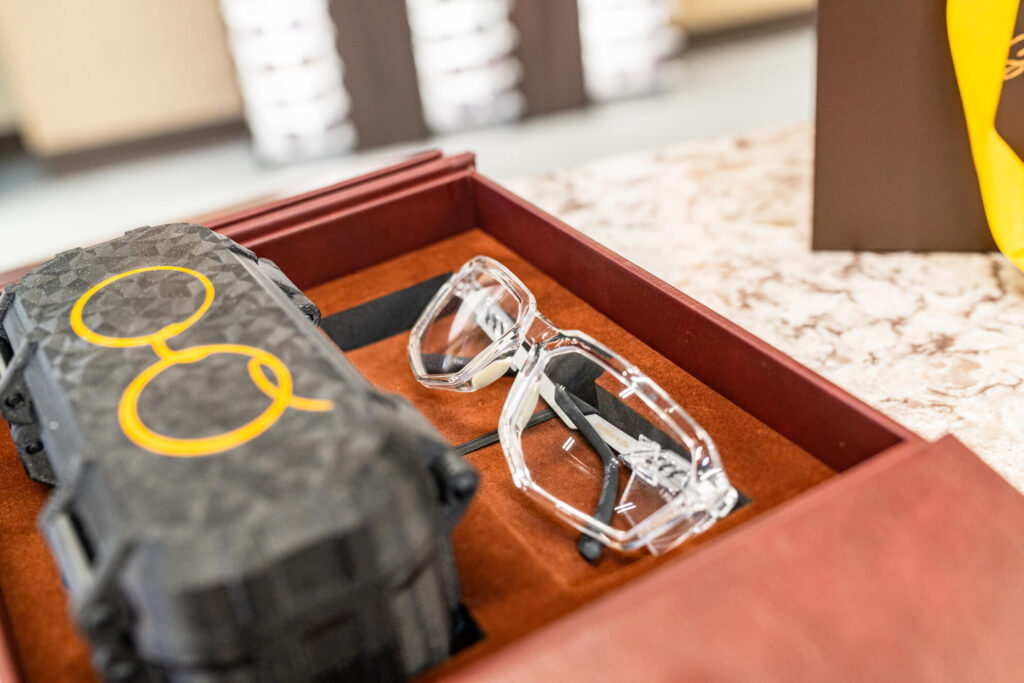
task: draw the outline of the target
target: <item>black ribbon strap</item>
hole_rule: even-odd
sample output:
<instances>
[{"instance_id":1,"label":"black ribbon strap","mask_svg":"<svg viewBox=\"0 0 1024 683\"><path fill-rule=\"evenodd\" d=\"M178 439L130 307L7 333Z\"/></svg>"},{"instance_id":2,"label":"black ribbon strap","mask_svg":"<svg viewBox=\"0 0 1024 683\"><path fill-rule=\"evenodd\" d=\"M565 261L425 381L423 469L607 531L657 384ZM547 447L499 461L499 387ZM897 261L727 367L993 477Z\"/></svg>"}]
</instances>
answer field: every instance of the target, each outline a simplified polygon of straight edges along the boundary
<instances>
[{"instance_id":1,"label":"black ribbon strap","mask_svg":"<svg viewBox=\"0 0 1024 683\"><path fill-rule=\"evenodd\" d=\"M323 318L319 326L345 353L410 330L433 296L451 278L451 273L444 273L433 278L351 308Z\"/></svg>"}]
</instances>

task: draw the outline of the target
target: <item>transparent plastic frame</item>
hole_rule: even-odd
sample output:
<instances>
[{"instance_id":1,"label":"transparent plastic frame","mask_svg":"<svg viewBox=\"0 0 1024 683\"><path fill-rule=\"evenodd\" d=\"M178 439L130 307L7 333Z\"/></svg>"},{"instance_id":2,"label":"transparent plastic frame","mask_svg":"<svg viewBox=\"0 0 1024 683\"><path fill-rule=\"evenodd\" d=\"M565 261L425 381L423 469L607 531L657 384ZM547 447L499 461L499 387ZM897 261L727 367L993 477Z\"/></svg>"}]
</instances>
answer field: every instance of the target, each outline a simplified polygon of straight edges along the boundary
<instances>
[{"instance_id":1,"label":"transparent plastic frame","mask_svg":"<svg viewBox=\"0 0 1024 683\"><path fill-rule=\"evenodd\" d=\"M589 559L596 559L600 552L585 551L586 538L623 552L643 550L658 554L703 531L731 511L739 497L723 470L716 446L705 430L664 390L633 364L582 332L559 329L539 313L534 295L513 273L492 258L477 256L462 266L434 296L412 329L408 346L410 363L417 380L428 387L470 392L492 383L511 368L517 373L499 419L498 434L515 485L582 534L580 550ZM615 464L606 461L601 495L604 499L609 476L628 476L627 493L638 475L658 494L657 502L638 523L622 519L623 509L635 509L621 503L603 520L566 500L567 496L552 492L530 467L538 468L538 454L524 449L524 439L541 399L574 434L589 426L571 420L562 401L553 392L560 389L545 371L565 361L598 371L602 383L649 417L643 423L661 436L662 443L677 444L685 455L655 446L652 451L663 460L674 457L674 478L669 486L652 470L645 473L635 454L639 448L653 445L649 439L624 434L591 408L587 418L607 445L616 445ZM463 347L483 347L460 359L460 365L445 372L431 372L424 359L431 357L429 336L444 325L442 340L459 339ZM540 458L558 457L562 454L548 447ZM616 479L611 497L618 497L622 481ZM476 334L475 344L467 343L469 333ZM463 327L446 322L453 316Z\"/></svg>"}]
</instances>

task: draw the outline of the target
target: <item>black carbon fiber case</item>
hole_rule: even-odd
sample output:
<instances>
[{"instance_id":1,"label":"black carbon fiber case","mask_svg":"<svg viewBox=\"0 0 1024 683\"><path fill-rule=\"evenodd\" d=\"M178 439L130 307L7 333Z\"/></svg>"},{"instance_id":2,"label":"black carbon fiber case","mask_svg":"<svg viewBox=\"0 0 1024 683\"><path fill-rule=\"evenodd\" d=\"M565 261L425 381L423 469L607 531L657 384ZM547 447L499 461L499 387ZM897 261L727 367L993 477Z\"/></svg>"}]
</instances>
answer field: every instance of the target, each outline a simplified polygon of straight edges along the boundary
<instances>
[{"instance_id":1,"label":"black carbon fiber case","mask_svg":"<svg viewBox=\"0 0 1024 683\"><path fill-rule=\"evenodd\" d=\"M448 656L460 596L449 535L477 486L477 475L405 400L375 391L315 326L320 312L274 265L199 225L177 224L143 228L98 246L64 252L0 294L0 403L29 476L57 486L39 520L69 590L75 619L93 646L95 668L108 680L238 681L373 680L404 678Z\"/></svg>"}]
</instances>

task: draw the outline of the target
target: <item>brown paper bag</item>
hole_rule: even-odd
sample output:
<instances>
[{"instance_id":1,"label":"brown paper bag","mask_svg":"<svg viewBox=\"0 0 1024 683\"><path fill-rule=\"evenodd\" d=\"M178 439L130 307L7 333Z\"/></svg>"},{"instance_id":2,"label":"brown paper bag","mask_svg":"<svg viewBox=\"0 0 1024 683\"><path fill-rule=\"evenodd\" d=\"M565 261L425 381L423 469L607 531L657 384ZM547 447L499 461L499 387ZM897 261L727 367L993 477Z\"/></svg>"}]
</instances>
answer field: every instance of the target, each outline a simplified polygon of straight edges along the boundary
<instances>
[{"instance_id":1,"label":"brown paper bag","mask_svg":"<svg viewBox=\"0 0 1024 683\"><path fill-rule=\"evenodd\" d=\"M818 22L817 122L815 171L813 248L820 249L916 250L978 251L996 249L985 217L946 30L946 0L819 0ZM1005 84L996 123L1006 126L1007 141L1019 151L1024 147L1024 74Z\"/></svg>"}]
</instances>

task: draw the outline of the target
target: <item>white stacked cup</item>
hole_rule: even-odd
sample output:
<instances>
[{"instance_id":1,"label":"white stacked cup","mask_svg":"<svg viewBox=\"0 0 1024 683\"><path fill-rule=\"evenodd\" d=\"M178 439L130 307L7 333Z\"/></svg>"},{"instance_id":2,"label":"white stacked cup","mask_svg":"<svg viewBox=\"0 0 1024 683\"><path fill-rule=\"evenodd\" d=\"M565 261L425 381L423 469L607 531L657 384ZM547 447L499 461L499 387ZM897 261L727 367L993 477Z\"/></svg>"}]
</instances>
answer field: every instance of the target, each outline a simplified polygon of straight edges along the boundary
<instances>
[{"instance_id":1,"label":"white stacked cup","mask_svg":"<svg viewBox=\"0 0 1024 683\"><path fill-rule=\"evenodd\" d=\"M664 80L663 61L681 48L683 35L671 22L671 8L668 0L578 0L583 67L588 96L594 101L605 101L653 92L660 88Z\"/></svg>"},{"instance_id":2,"label":"white stacked cup","mask_svg":"<svg viewBox=\"0 0 1024 683\"><path fill-rule=\"evenodd\" d=\"M335 45L335 30L325 0L219 0L226 25L240 89L244 100L246 117L258 156L274 164L341 153L352 149L356 140L355 128L349 119L350 101L342 80L342 64Z\"/></svg>"},{"instance_id":3,"label":"white stacked cup","mask_svg":"<svg viewBox=\"0 0 1024 683\"><path fill-rule=\"evenodd\" d=\"M512 121L520 118L525 108L525 100L518 87L522 72L521 64L514 55L519 35L509 19L511 0L406 0L425 122L433 132L445 132Z\"/></svg>"}]
</instances>

